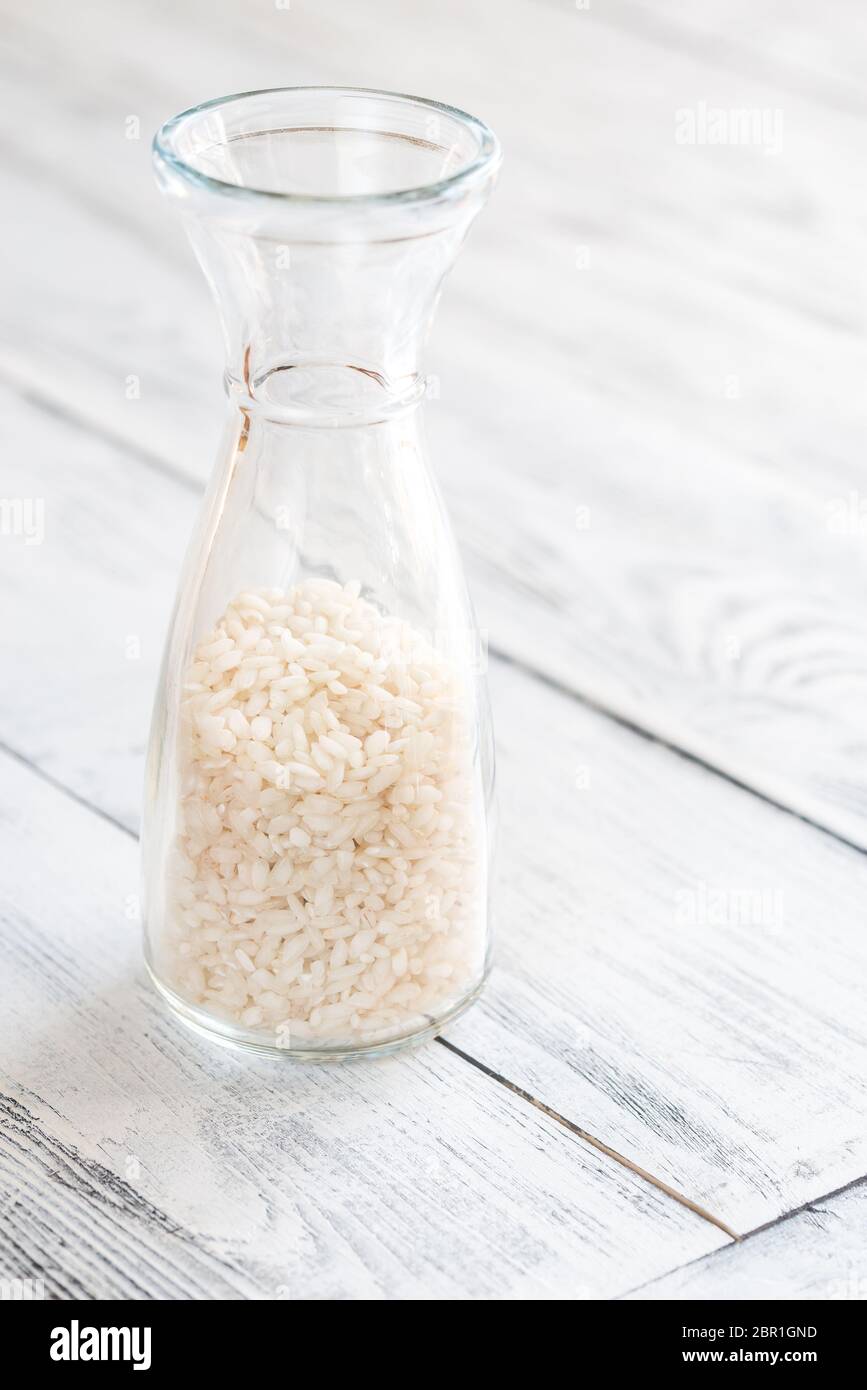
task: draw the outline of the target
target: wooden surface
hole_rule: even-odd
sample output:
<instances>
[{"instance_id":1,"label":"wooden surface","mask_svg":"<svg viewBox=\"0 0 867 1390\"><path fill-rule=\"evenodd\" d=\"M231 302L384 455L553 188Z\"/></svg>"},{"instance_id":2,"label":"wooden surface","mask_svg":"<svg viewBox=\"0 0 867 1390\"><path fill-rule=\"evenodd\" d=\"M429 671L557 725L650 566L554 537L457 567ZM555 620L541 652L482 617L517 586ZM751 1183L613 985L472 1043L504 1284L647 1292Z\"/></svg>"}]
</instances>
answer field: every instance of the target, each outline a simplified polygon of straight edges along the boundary
<instances>
[{"instance_id":1,"label":"wooden surface","mask_svg":"<svg viewBox=\"0 0 867 1390\"><path fill-rule=\"evenodd\" d=\"M251 3L151 5L25 6L1 0L0 65L17 114L0 133L8 216L0 302L1 498L44 501L44 543L0 535L0 591L9 678L0 685L1 803L6 874L0 911L4 1114L0 1152L0 1278L36 1277L54 1297L864 1297L865 1051L867 517L861 515L864 196L857 181L864 21L852 5L619 4L401 7L396 0L279 10ZM451 278L429 352L440 395L428 405L429 434L490 648L502 791L498 965L483 1001L438 1042L412 1056L342 1069L280 1066L215 1053L165 1017L140 976L135 839L150 700L178 567L223 418L213 310L180 232L152 191L147 143L158 121L196 100L249 86L320 81L404 88L474 109L499 130L507 154L502 182ZM679 145L676 114L700 106L768 113L765 145Z\"/></svg>"},{"instance_id":2,"label":"wooden surface","mask_svg":"<svg viewBox=\"0 0 867 1390\"><path fill-rule=\"evenodd\" d=\"M860 1301L867 1299L867 1268L864 1256L864 1232L867 1219L867 1187L862 1183L835 1196L813 1203L797 1214L712 1257L700 1259L664 1277L639 1287L629 1298L669 1300L689 1299L716 1300L797 1298L813 1300Z\"/></svg>"}]
</instances>

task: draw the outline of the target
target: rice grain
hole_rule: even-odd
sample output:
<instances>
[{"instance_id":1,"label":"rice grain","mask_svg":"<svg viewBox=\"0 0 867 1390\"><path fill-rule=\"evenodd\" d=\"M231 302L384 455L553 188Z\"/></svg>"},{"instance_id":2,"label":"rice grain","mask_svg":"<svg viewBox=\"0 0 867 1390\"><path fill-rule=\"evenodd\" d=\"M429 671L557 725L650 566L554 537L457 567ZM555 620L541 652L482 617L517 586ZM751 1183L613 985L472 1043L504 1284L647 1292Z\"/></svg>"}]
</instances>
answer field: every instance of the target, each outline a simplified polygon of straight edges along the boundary
<instances>
[{"instance_id":1,"label":"rice grain","mask_svg":"<svg viewBox=\"0 0 867 1390\"><path fill-rule=\"evenodd\" d=\"M360 597L360 584L308 579L286 593L270 589L244 591L197 646L184 677L179 751L181 795L162 955L169 981L190 1003L283 1046L376 1042L426 1027L478 984L484 971L485 931L480 799L472 758L466 697L454 670L421 633Z\"/></svg>"}]
</instances>

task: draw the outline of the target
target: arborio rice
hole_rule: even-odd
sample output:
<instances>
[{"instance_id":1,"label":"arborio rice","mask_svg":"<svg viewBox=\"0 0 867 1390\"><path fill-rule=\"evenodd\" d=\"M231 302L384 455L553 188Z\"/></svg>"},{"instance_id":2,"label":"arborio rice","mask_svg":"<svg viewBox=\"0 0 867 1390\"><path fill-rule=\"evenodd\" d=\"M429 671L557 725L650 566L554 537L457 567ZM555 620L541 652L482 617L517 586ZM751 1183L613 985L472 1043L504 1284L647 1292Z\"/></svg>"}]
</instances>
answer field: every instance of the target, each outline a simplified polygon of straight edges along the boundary
<instances>
[{"instance_id":1,"label":"arborio rice","mask_svg":"<svg viewBox=\"0 0 867 1390\"><path fill-rule=\"evenodd\" d=\"M451 664L414 628L359 598L359 586L316 579L289 590L257 590L240 594L196 650L185 680L180 729L181 805L172 865L163 967L177 993L197 1006L289 1048L315 1040L356 1045L423 1028L479 982L485 963L479 820L465 707Z\"/></svg>"}]
</instances>

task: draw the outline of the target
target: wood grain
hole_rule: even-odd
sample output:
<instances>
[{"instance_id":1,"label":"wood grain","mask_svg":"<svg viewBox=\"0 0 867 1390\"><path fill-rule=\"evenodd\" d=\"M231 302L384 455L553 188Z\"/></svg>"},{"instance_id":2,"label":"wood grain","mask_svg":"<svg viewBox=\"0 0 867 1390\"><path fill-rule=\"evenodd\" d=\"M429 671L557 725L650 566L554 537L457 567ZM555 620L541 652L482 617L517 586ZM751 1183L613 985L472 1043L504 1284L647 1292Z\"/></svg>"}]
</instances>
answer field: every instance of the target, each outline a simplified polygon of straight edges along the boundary
<instances>
[{"instance_id":1,"label":"wood grain","mask_svg":"<svg viewBox=\"0 0 867 1390\"><path fill-rule=\"evenodd\" d=\"M522 679L504 678L494 665L491 684L497 718L502 831L499 966L486 1002L448 1030L448 1038L743 1231L861 1176L867 1167L867 1105L863 1084L867 1055L863 995L867 950L862 926L867 867L863 856L671 755L665 748L624 734L559 694Z\"/></svg>"},{"instance_id":2,"label":"wood grain","mask_svg":"<svg viewBox=\"0 0 867 1390\"><path fill-rule=\"evenodd\" d=\"M861 1182L857 1187L811 1206L796 1215L718 1254L702 1259L636 1290L629 1298L660 1300L685 1299L791 1299L864 1301L867 1297L867 1262L864 1237L867 1220L867 1186Z\"/></svg>"},{"instance_id":3,"label":"wood grain","mask_svg":"<svg viewBox=\"0 0 867 1390\"><path fill-rule=\"evenodd\" d=\"M493 658L490 671L497 722L501 811L498 968L484 1004L448 1033L461 1048L742 1232L857 1177L867 1169L864 1115L865 1032L861 997L865 966L862 902L867 889L867 863L861 855L616 725L517 668ZM45 544L8 550L0 582L18 665L32 674L26 711L13 689L0 702L0 727L15 731L16 750L131 830L137 824L144 734L165 619L196 498L190 489L153 471L137 458L12 398L5 415L21 433L10 457L28 456L33 490L45 499ZM61 605L48 642L44 624L62 590Z\"/></svg>"},{"instance_id":4,"label":"wood grain","mask_svg":"<svg viewBox=\"0 0 867 1390\"><path fill-rule=\"evenodd\" d=\"M395 0L278 11L242 3L215 19L206 0L186 0L159 16L138 0L88 6L98 44L57 0L27 11L1 0L0 63L17 111L0 133L10 247L0 269L0 374L6 378L0 494L46 504L43 545L7 528L0 538L0 597L15 679L0 686L0 739L127 832L135 827L150 695L178 563L222 414L214 317L190 256L151 188L146 136L164 115L218 91L312 79L396 87L438 95L490 118L508 150L503 183L449 284L429 362L441 392L427 407L434 452L491 643L503 790L500 966L484 1002L448 1035L462 1050L745 1231L864 1174L863 857L569 699L571 691L865 847L866 550L861 483L864 196L856 179L865 27L845 5L691 6L613 1L590 11L511 0L491 16L450 1L410 19ZM0 1152L0 1269L42 1271L52 1294L204 1296L393 1296L461 1289L510 1297L554 1289L622 1293L712 1249L719 1235L597 1157L498 1083L440 1047L374 1068L360 1093L352 1073L247 1071L178 1035L134 980L137 945L123 912L135 895L132 840L14 764L4 784L5 828L22 845L4 937L24 981L7 1018L12 1073ZM776 1284L833 1297L830 1248L808 1213L671 1277L673 1293ZM782 114L780 148L678 146L675 112L701 104ZM839 1201L843 1252L861 1207ZM47 881L38 846L48 842L65 867ZM386 1205L393 1153L400 1155L395 1200ZM433 1133L439 1170L424 1170Z\"/></svg>"},{"instance_id":5,"label":"wood grain","mask_svg":"<svg viewBox=\"0 0 867 1390\"><path fill-rule=\"evenodd\" d=\"M202 285L151 188L145 139L125 139L127 115L138 118L143 137L168 110L225 87L318 77L435 90L490 117L509 153L500 191L457 269L444 304L430 361L442 394L429 410L435 453L465 549L480 612L495 646L866 846L867 760L861 712L867 681L867 595L861 489L863 295L856 294L862 192L849 176L857 135L846 102L852 87L839 65L816 82L801 70L817 24L839 41L847 12L797 5L759 33L742 21L735 43L721 44L724 13L713 6L691 18L623 4L587 11L510 1L492 27L487 13L449 3L409 24L394 0L324 13L243 8L217 33L207 5L190 0L160 19L160 64L153 62L153 17L148 6L96 7L102 42L83 52L71 17L53 3L12 19L3 57L23 119L3 135L11 202L20 229L7 270L2 368L17 380L200 479L216 439L218 350ZM783 114L781 148L678 146L674 113L700 103ZM78 60L68 79L43 86L69 47ZM93 104L74 99L82 79L101 93ZM125 397L129 376L140 379L141 399ZM51 177L34 189L33 167ZM230 49L234 24L245 43Z\"/></svg>"},{"instance_id":6,"label":"wood grain","mask_svg":"<svg viewBox=\"0 0 867 1390\"><path fill-rule=\"evenodd\" d=\"M128 1181L125 1171L140 1178L140 1160L128 1155L117 1171L97 1157L85 1157L72 1141L58 1137L58 1115L47 1109L44 1124L21 1101L6 1096L0 1099L0 1289L14 1288L15 1281L30 1281L41 1297L56 1299L184 1299L256 1297L256 1279L215 1255L140 1193L139 1183Z\"/></svg>"},{"instance_id":7,"label":"wood grain","mask_svg":"<svg viewBox=\"0 0 867 1390\"><path fill-rule=\"evenodd\" d=\"M3 1278L44 1278L47 1292L76 1297L460 1298L605 1297L623 1290L635 1270L645 1279L722 1244L724 1235L441 1047L358 1066L304 1066L237 1057L199 1041L168 1016L141 977L138 928L134 916L138 849L130 838L5 756L2 760L2 814L10 858L0 923L4 986L0 1033L6 1098L0 1164Z\"/></svg>"}]
</instances>

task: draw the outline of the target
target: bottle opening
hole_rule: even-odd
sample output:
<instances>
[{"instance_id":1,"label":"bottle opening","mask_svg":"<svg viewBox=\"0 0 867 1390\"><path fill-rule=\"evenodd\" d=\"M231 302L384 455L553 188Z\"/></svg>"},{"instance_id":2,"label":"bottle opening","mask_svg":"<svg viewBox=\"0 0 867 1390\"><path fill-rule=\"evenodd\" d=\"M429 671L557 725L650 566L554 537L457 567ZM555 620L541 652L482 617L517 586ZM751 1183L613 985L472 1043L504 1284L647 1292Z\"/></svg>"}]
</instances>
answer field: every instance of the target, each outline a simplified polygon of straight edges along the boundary
<instances>
[{"instance_id":1,"label":"bottle opening","mask_svg":"<svg viewBox=\"0 0 867 1390\"><path fill-rule=\"evenodd\" d=\"M181 114L162 127L155 140L155 153L175 174L214 190L314 202L432 199L490 176L499 162L499 146L491 131L473 116L433 101L386 92L341 88L285 88L220 98Z\"/></svg>"}]
</instances>

